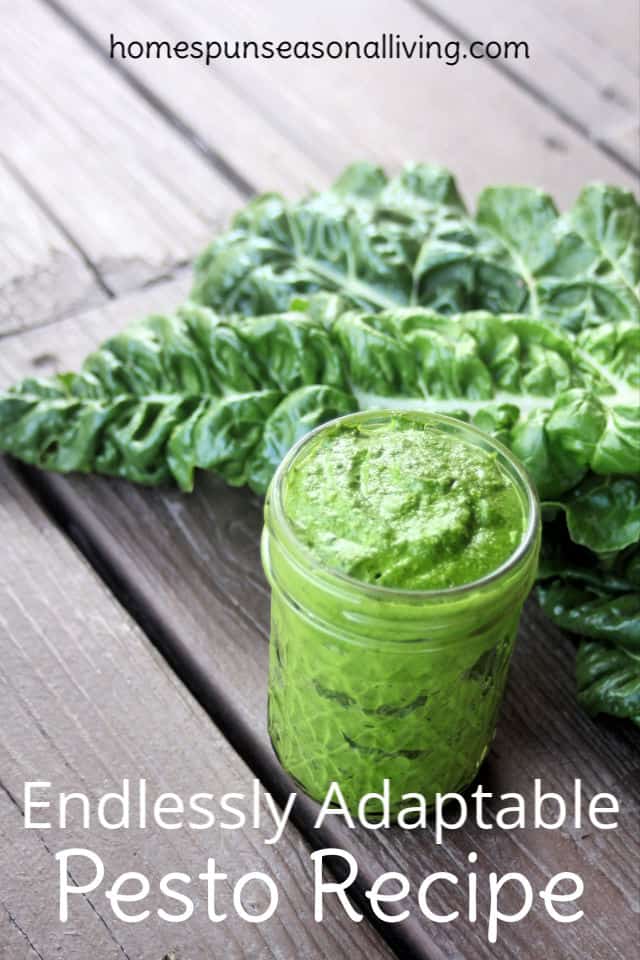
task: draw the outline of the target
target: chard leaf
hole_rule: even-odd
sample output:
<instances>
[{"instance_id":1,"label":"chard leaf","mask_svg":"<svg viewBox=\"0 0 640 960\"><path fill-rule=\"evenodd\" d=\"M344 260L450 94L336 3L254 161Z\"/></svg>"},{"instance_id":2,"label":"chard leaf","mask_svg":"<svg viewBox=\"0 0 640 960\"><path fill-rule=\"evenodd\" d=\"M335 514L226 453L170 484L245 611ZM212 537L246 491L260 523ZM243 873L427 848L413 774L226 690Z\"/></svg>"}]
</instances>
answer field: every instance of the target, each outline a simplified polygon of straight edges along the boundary
<instances>
[{"instance_id":1,"label":"chard leaf","mask_svg":"<svg viewBox=\"0 0 640 960\"><path fill-rule=\"evenodd\" d=\"M555 227L556 252L538 275L538 297L541 315L573 331L596 327L602 323L640 323L640 209L632 194L620 188L595 184L583 189L573 209L559 219Z\"/></svg>"},{"instance_id":2,"label":"chard leaf","mask_svg":"<svg viewBox=\"0 0 640 960\"><path fill-rule=\"evenodd\" d=\"M195 468L217 470L230 484L243 485L253 479L254 459L263 462L272 449L274 436L280 437L281 445L316 423L353 409L353 399L338 388L346 385L341 362L324 327L301 312L246 321L240 318L219 318L201 307L184 307L173 317L151 317L114 337L87 358L80 373L59 375L49 380L29 379L0 397L0 448L30 463L52 470L106 473L153 486L173 479L184 490L192 490ZM272 455L271 472L278 464Z\"/></svg>"},{"instance_id":3,"label":"chard leaf","mask_svg":"<svg viewBox=\"0 0 640 960\"><path fill-rule=\"evenodd\" d=\"M576 665L576 675L578 690L578 699L582 706L592 715L607 713L617 717L629 719L640 726L640 656L627 650L594 641L587 641L580 644L578 651Z\"/></svg>"},{"instance_id":4,"label":"chard leaf","mask_svg":"<svg viewBox=\"0 0 640 960\"><path fill-rule=\"evenodd\" d=\"M575 332L609 323L640 323L640 209L632 194L617 187L594 185L583 190L573 210L560 217L551 198L539 190L523 187L491 187L480 195L476 218L465 211L452 176L443 168L412 164L391 180L378 168L363 163L350 167L329 190L292 204L272 193L255 199L235 219L229 232L217 238L196 263L193 298L221 313L240 312L248 316L287 310L293 299L324 291L340 294L350 306L368 311L420 305L448 315L478 309L498 314L524 312Z\"/></svg>"},{"instance_id":5,"label":"chard leaf","mask_svg":"<svg viewBox=\"0 0 640 960\"><path fill-rule=\"evenodd\" d=\"M565 528L558 527L557 521L546 521L543 527L543 545L539 574L543 581L536 590L539 602L549 618L562 628L587 638L579 644L576 669L579 701L590 714L608 713L640 724L640 545L603 558L571 542Z\"/></svg>"},{"instance_id":6,"label":"chard leaf","mask_svg":"<svg viewBox=\"0 0 640 960\"><path fill-rule=\"evenodd\" d=\"M503 440L529 468L542 498L557 496L577 485L590 470L601 470L605 461L607 473L628 472L638 468L637 448L640 443L640 408L627 406L634 387L635 359L627 349L625 331L609 328L611 343L606 361L599 362L597 371L590 366L589 342L576 341L564 332L527 317L497 317L479 312L448 318L418 308L367 314L347 311L335 322L334 335L343 355L350 385L359 409L387 407L426 409L464 418ZM601 343L607 331L603 326L598 332Z\"/></svg>"},{"instance_id":7,"label":"chard leaf","mask_svg":"<svg viewBox=\"0 0 640 960\"><path fill-rule=\"evenodd\" d=\"M478 201L477 222L497 240L502 250L501 258L508 262L511 270L521 277L526 296L518 309L540 316L537 277L555 254L556 244L554 229L558 215L554 204L550 197L541 191L524 187L495 187L484 189Z\"/></svg>"},{"instance_id":8,"label":"chard leaf","mask_svg":"<svg viewBox=\"0 0 640 960\"><path fill-rule=\"evenodd\" d=\"M441 168L418 165L408 166L399 177L389 182L382 171L365 163L348 168L330 190L293 205L274 193L258 197L233 219L232 230L216 239L196 262L193 299L223 313L239 311L248 316L287 310L293 298L321 291L339 292L351 305L376 310L414 302L421 288L421 300L450 311L463 308L473 281L465 261L474 226L468 222L452 176ZM448 284L439 284L434 273L446 273ZM430 257L432 248L440 251L440 256Z\"/></svg>"},{"instance_id":9,"label":"chard leaf","mask_svg":"<svg viewBox=\"0 0 640 960\"><path fill-rule=\"evenodd\" d=\"M599 476L591 474L562 500L549 502L546 506L557 507L564 512L571 540L600 554L608 554L620 551L640 541L640 476Z\"/></svg>"},{"instance_id":10,"label":"chard leaf","mask_svg":"<svg viewBox=\"0 0 640 960\"><path fill-rule=\"evenodd\" d=\"M611 642L633 650L640 654L640 591L619 594L602 590L600 585L592 586L575 584L568 581L553 580L538 586L537 591L538 599L543 609L558 626L569 631L591 639Z\"/></svg>"},{"instance_id":11,"label":"chard leaf","mask_svg":"<svg viewBox=\"0 0 640 960\"><path fill-rule=\"evenodd\" d=\"M618 187L593 184L582 191L575 206L566 219L568 230L578 234L595 254L590 276L601 279L607 277L618 285L631 306L638 306L638 282L640 271L640 221L638 215L638 205L631 193Z\"/></svg>"},{"instance_id":12,"label":"chard leaf","mask_svg":"<svg viewBox=\"0 0 640 960\"><path fill-rule=\"evenodd\" d=\"M355 411L357 407L352 394L319 384L300 388L284 398L266 420L261 438L248 465L247 482L255 492L264 493L278 465L288 450L305 434L326 421Z\"/></svg>"},{"instance_id":13,"label":"chard leaf","mask_svg":"<svg viewBox=\"0 0 640 960\"><path fill-rule=\"evenodd\" d=\"M0 448L48 469L104 472L151 484L173 479L184 489L192 489L195 468L217 470L230 484L248 484L263 493L276 466L293 442L314 426L337 415L358 409L411 408L442 412L468 420L505 442L529 468L543 497L556 499L601 465L606 450L608 472L628 472L640 429L640 412L625 405L635 375L624 329L609 329L599 328L596 353L588 354L589 341L576 341L564 332L529 317L499 317L479 312L447 317L417 307L372 313L339 310L335 300L323 297L303 310L251 318L217 315L198 305L187 305L171 317L153 317L112 338L87 359L81 371L47 381L29 380L0 397ZM572 516L580 513L581 492L571 502ZM627 534L635 528L634 514L623 524Z\"/></svg>"},{"instance_id":14,"label":"chard leaf","mask_svg":"<svg viewBox=\"0 0 640 960\"><path fill-rule=\"evenodd\" d=\"M601 596L608 594L615 595L637 591L640 587L640 553L637 549L637 545L629 551L623 551L618 554L608 555L605 563L595 554L587 549L578 547L569 540L568 535L558 537L550 524L543 524L543 540L537 577L540 582L554 577L560 578L563 582L590 588Z\"/></svg>"}]
</instances>

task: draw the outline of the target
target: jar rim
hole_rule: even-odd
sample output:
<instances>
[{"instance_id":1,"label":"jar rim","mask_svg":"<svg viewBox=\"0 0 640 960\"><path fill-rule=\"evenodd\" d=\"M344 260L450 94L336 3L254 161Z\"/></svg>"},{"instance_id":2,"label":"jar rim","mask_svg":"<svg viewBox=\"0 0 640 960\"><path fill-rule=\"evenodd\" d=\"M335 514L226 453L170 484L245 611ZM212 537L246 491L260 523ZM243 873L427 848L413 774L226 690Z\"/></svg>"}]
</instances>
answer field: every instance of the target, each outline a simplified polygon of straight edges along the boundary
<instances>
[{"instance_id":1,"label":"jar rim","mask_svg":"<svg viewBox=\"0 0 640 960\"><path fill-rule=\"evenodd\" d=\"M267 497L279 526L279 533L283 530L289 543L309 565L310 569L320 566L322 573L338 586L384 601L397 600L408 602L455 600L492 586L519 566L536 545L541 523L538 497L532 480L526 468L504 444L467 422L442 414L425 411L390 408L374 410L358 411L325 422L306 434L293 445L280 463L272 479ZM406 419L414 417L417 421L451 428L470 437L470 442L496 452L506 461L526 495L526 527L516 548L498 567L477 579L451 587L426 589L397 588L367 582L321 562L310 547L299 538L286 514L283 501L283 485L289 467L307 445L313 442L320 433L339 424L356 424L364 422L389 421L395 417Z\"/></svg>"}]
</instances>

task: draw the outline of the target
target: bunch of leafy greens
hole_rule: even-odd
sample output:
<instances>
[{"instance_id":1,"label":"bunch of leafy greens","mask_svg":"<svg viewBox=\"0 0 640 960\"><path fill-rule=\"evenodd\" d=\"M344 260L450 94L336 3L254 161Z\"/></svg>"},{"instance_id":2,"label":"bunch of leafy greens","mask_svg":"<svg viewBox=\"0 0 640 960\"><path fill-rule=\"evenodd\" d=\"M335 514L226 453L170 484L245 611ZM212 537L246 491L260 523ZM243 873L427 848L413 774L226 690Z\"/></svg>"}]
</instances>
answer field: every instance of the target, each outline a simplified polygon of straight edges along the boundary
<instances>
[{"instance_id":1,"label":"bunch of leafy greens","mask_svg":"<svg viewBox=\"0 0 640 960\"><path fill-rule=\"evenodd\" d=\"M107 341L76 373L25 381L0 397L0 449L46 469L102 472L151 485L173 480L184 490L192 490L195 468L218 471L229 483L264 492L281 457L300 436L324 421L356 409L411 408L443 412L469 421L506 443L531 471L544 505L544 530L539 599L553 621L582 637L577 666L579 698L588 710L640 720L640 209L631 194L615 187L587 186L570 212L560 217L547 194L523 187L490 188L481 195L475 218L466 212L450 174L439 168L413 165L389 181L379 169L359 164L348 169L331 189L294 205L273 194L256 198L198 260L192 300L170 317L152 316Z\"/></svg>"}]
</instances>

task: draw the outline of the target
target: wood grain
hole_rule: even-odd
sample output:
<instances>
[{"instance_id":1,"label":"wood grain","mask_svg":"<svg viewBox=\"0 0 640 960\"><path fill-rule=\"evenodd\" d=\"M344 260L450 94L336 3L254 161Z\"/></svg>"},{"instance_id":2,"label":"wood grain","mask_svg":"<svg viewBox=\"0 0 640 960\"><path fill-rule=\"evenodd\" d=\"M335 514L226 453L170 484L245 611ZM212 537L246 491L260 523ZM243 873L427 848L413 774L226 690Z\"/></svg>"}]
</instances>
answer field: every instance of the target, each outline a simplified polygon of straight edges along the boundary
<instances>
[{"instance_id":1,"label":"wood grain","mask_svg":"<svg viewBox=\"0 0 640 960\"><path fill-rule=\"evenodd\" d=\"M640 131L640 86L638 76L639 61L637 39L640 34L640 5L625 2L610 5L618 15L602 17L603 4L578 5L569 0L485 0L482 4L469 0L415 0L430 14L434 13L466 36L483 40L524 40L529 44L530 58L496 60L494 66L539 95L550 110L560 111L581 129L596 143L602 144L637 171L640 166L638 135ZM637 38L635 51L628 64L620 55L619 48L627 45L629 36Z\"/></svg>"},{"instance_id":2,"label":"wood grain","mask_svg":"<svg viewBox=\"0 0 640 960\"><path fill-rule=\"evenodd\" d=\"M106 286L116 292L141 286L191 259L240 203L240 194L224 177L90 49L59 17L37 0L25 0L21 4L0 0L3 52L0 62L3 135L0 151L42 199L42 203L95 268ZM11 216L21 216L19 207Z\"/></svg>"},{"instance_id":3,"label":"wood grain","mask_svg":"<svg viewBox=\"0 0 640 960\"><path fill-rule=\"evenodd\" d=\"M93 305L109 289L120 292L138 287L190 260L251 190L282 189L291 196L319 187L351 160L367 156L394 168L409 157L439 161L453 167L470 199L486 182L519 180L539 183L568 204L583 181L595 178L630 184L634 181L564 123L484 62L449 67L442 63L217 63L211 67L185 60L105 62L110 31L126 38L198 39L212 36L210 6L202 0L187 5L171 0L162 3L60 0L60 15L31 0L19 5L0 0L4 23L1 106L5 134L0 152L28 185L28 193L4 167L1 200L13 212L0 249L0 334L45 322ZM632 69L590 35L597 27L566 12L531 17L526 0L504 7L503 0L490 0L503 21L534 31L537 60L521 65L563 92L577 117L628 157L638 156ZM270 5L220 4L216 12L216 38L307 36L311 21L287 0ZM336 21L347 34L362 38L363 22L372 36L389 27L384 3L358 0L347 7L331 0L314 11L313 37L330 38ZM395 30L445 41L448 33L405 0L394 11ZM79 20L98 52L64 21L64 11ZM477 4L446 5L451 16L470 7L466 23L481 15ZM574 59L558 56L564 37ZM584 77L581 63L599 64ZM619 37L623 20L617 10L615 32ZM127 70L135 89L121 77Z\"/></svg>"},{"instance_id":4,"label":"wood grain","mask_svg":"<svg viewBox=\"0 0 640 960\"><path fill-rule=\"evenodd\" d=\"M602 0L535 0L543 15L553 16L554 12L561 11L565 22L570 21L578 25L583 32L609 51L617 55L620 61L633 70L638 71L638 33L640 29L640 7L635 0L617 0L613 3L602 3Z\"/></svg>"},{"instance_id":5,"label":"wood grain","mask_svg":"<svg viewBox=\"0 0 640 960\"><path fill-rule=\"evenodd\" d=\"M301 149L290 135L286 126L254 105L242 92L227 82L217 63L207 67L198 61L178 60L116 60L110 61L111 69L120 71L141 83L164 105L197 133L200 143L211 149L218 149L256 191L279 190L293 195L306 193L326 181L326 171L311 151ZM217 3L215 22L211 21L211 5L170 2L150 4L143 1L97 0L91 6L74 0L56 0L57 7L87 29L104 56L109 56L108 36L112 32L118 40L143 39L167 39L174 43L182 39L217 38L224 29L225 7ZM215 109L202 109L203 102L215 105Z\"/></svg>"},{"instance_id":6,"label":"wood grain","mask_svg":"<svg viewBox=\"0 0 640 960\"><path fill-rule=\"evenodd\" d=\"M0 929L2 936L2 942L0 942L0 960L43 960L31 942L28 933L21 927L16 919L5 907L0 906ZM0 807L3 807L7 799L0 797ZM8 843L10 838L2 838Z\"/></svg>"},{"instance_id":7,"label":"wood grain","mask_svg":"<svg viewBox=\"0 0 640 960\"><path fill-rule=\"evenodd\" d=\"M564 207L572 202L584 182L595 179L634 185L633 176L487 61L462 60L454 67L438 61L274 60L217 61L207 69L200 61L119 61L119 66L187 121L203 141L216 144L234 166L250 165L250 181L261 189L283 188L294 194L301 183L319 186L318 168L332 177L353 160L372 159L393 169L410 159L437 162L453 169L470 202L487 183L529 182L546 188ZM443 43L456 37L409 0L395 0L391 17L387 0L326 0L313 8L283 0L262 4L247 0L217 3L214 23L209 0L195 0L187 5L175 0L152 5L142 0L100 0L88 6L80 0L56 0L85 26L104 52L111 29L122 39L298 40L372 39L391 29L409 40L419 36ZM218 111L202 110L204 102L216 102ZM277 152L277 165L269 159L269 151Z\"/></svg>"},{"instance_id":8,"label":"wood grain","mask_svg":"<svg viewBox=\"0 0 640 960\"><path fill-rule=\"evenodd\" d=\"M267 811L259 829L166 832L153 825L110 831L95 823L85 831L77 805L65 830L59 830L54 811L37 811L55 824L52 829L26 830L22 821L24 780L49 780L52 793L82 791L94 805L104 792L121 789L123 778L146 778L149 798L171 790L187 800L194 793L252 792L252 774L74 548L48 520L2 462L0 466L0 539L4 547L0 578L0 625L3 646L0 667L0 956L6 960L25 958L80 960L159 960L172 950L187 960L209 960L215 954L233 960L293 957L334 959L342 949L356 957L390 959L391 955L368 924L354 925L335 907L320 926L313 921L313 889L308 850L295 829L289 827L278 844L264 845L274 829ZM96 892L73 898L69 922L63 926L58 919L58 868L54 852L73 847L90 848L105 861L105 884ZM230 886L248 871L264 871L276 881L280 897L278 911L264 924L250 924L234 916ZM148 921L126 925L112 914L103 892L119 873L132 870L144 873L152 882L152 894L140 907L152 910ZM158 907L178 912L157 890L161 876L176 870L190 875L197 909L189 921L175 925L164 922L155 914ZM205 870L210 856L230 879L220 884L219 911L228 911L228 920L213 924L207 917L205 895L196 876ZM72 860L74 882L88 882L92 874L86 865ZM262 894L254 894L254 908L247 888L245 906L257 913L267 905Z\"/></svg>"},{"instance_id":9,"label":"wood grain","mask_svg":"<svg viewBox=\"0 0 640 960\"><path fill-rule=\"evenodd\" d=\"M27 192L12 170L0 161L0 208L3 212L0 233L0 335L32 327L91 307L104 300L106 296L100 285L77 251Z\"/></svg>"},{"instance_id":10,"label":"wood grain","mask_svg":"<svg viewBox=\"0 0 640 960\"><path fill-rule=\"evenodd\" d=\"M495 792L518 791L531 798L534 777L541 777L546 788L570 796L574 778L582 778L585 795L611 789L621 801L620 829L608 832L564 830L560 833L532 830L487 833L472 822L441 847L435 847L431 833L344 831L335 825L320 832L316 843L349 847L356 852L365 882L381 870L401 870L409 875L414 889L426 874L442 868L464 876L469 851L478 850L481 893L478 924L427 925L424 921L402 923L393 930L405 949L415 949L427 956L493 958L544 956L553 960L627 960L632 954L636 909L636 867L640 844L638 833L638 732L623 724L592 722L575 703L572 644L532 607L522 628L497 739L482 773L482 784ZM127 604L147 625L154 639L208 701L208 708L275 791L285 792L289 786L269 748L265 728L268 596L257 553L262 504L244 491L226 488L211 475L202 475L195 494L186 497L174 491L148 490L95 478L39 477L43 489L72 533L117 586ZM584 877L583 920L568 926L552 923L539 907L494 946L486 944L487 875L490 870L523 872L541 890L551 874L572 869ZM95 311L91 316L9 339L0 361L0 381L6 381L9 372L32 373L31 357L45 350L75 364L93 342L131 314L132 306L124 302ZM301 827L308 831L314 808L311 803L299 813ZM465 908L457 895L439 909ZM134 311L140 311L143 298L137 297Z\"/></svg>"}]
</instances>

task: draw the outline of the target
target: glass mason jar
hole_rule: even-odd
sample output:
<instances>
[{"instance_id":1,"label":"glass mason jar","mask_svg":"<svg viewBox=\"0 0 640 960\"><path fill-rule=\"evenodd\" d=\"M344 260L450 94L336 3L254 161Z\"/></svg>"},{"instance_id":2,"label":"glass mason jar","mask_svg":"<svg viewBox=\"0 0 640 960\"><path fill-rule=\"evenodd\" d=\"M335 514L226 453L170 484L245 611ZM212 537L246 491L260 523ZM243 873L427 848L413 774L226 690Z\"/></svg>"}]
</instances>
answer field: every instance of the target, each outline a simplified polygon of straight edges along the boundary
<instances>
[{"instance_id":1,"label":"glass mason jar","mask_svg":"<svg viewBox=\"0 0 640 960\"><path fill-rule=\"evenodd\" d=\"M365 793L382 791L384 778L389 779L391 811L401 809L403 793L421 793L432 807L436 792L460 791L474 779L493 737L522 606L535 578L540 538L540 521L537 495L525 470L505 447L471 426L448 417L416 412L410 416L438 431L492 453L519 493L525 519L523 537L514 552L500 567L474 582L446 589L412 590L376 586L323 566L295 534L283 506L287 474L293 462L336 420L317 428L293 447L279 466L267 494L262 549L263 564L272 589L269 694L269 734L279 761L309 796L322 802L333 780L338 782L351 811ZM373 428L408 412L381 411L350 414L339 422Z\"/></svg>"}]
</instances>

